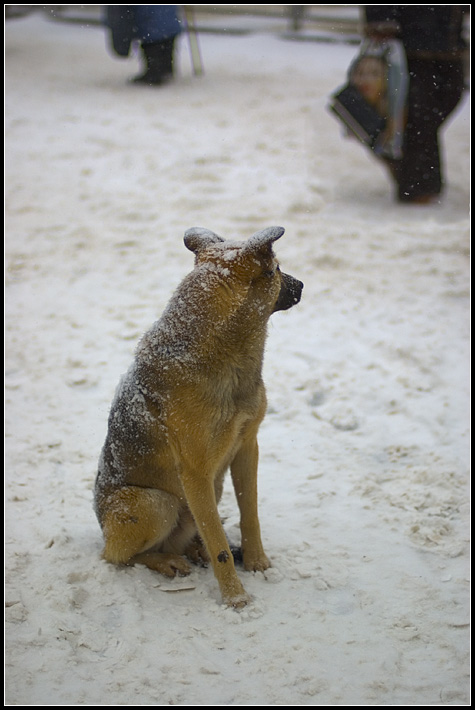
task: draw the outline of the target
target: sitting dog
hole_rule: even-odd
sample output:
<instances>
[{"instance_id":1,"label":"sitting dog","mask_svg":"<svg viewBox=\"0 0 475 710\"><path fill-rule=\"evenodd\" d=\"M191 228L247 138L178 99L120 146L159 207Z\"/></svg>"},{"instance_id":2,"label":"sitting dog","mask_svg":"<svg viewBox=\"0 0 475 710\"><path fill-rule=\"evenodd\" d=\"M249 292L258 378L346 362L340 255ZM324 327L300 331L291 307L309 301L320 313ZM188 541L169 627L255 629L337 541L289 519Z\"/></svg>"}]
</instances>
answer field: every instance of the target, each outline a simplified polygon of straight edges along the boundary
<instances>
[{"instance_id":1,"label":"sitting dog","mask_svg":"<svg viewBox=\"0 0 475 710\"><path fill-rule=\"evenodd\" d=\"M211 562L225 604L235 607L245 606L249 599L235 570L233 558L217 511L225 472L230 469L240 511L242 561L246 570L262 571L271 566L262 546L257 503L258 429L266 411L266 395L261 373L268 318L276 311L288 309L300 301L303 283L281 272L272 245L285 231L280 227L270 227L257 232L246 242L226 241L209 230L196 227L185 232L185 246L195 254L195 267L179 286L163 314L140 341L133 364L120 383L110 411L107 436L100 459L95 486L95 507L105 541L103 559L115 564L143 564L166 575L187 574L191 570L186 558Z\"/></svg>"}]
</instances>

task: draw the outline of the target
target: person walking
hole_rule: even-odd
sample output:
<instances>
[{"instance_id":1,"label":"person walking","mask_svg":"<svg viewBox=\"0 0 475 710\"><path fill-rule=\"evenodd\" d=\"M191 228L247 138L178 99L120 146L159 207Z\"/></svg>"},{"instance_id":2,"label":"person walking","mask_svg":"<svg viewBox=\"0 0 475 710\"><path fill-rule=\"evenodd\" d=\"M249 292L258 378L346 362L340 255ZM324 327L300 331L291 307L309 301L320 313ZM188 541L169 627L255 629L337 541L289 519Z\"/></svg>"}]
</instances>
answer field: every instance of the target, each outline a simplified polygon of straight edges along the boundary
<instances>
[{"instance_id":1,"label":"person walking","mask_svg":"<svg viewBox=\"0 0 475 710\"><path fill-rule=\"evenodd\" d=\"M437 201L443 189L443 168L440 152L439 133L443 124L461 100L465 88L464 73L464 53L466 48L463 36L464 16L471 6L443 5L371 5L364 6L365 20L365 34L372 39L381 40L392 38L400 39L405 49L409 78L407 112L401 160L387 162L397 186L397 197L400 202L427 204Z\"/></svg>"},{"instance_id":2,"label":"person walking","mask_svg":"<svg viewBox=\"0 0 475 710\"><path fill-rule=\"evenodd\" d=\"M139 41L145 64L145 70L132 81L136 83L150 85L161 85L173 79L173 65L175 42L182 29L182 23L177 6L171 5L159 5L133 6L125 5L115 6L106 6L106 15L105 22L110 32L110 38L113 51L119 56L128 57L133 41Z\"/></svg>"}]
</instances>

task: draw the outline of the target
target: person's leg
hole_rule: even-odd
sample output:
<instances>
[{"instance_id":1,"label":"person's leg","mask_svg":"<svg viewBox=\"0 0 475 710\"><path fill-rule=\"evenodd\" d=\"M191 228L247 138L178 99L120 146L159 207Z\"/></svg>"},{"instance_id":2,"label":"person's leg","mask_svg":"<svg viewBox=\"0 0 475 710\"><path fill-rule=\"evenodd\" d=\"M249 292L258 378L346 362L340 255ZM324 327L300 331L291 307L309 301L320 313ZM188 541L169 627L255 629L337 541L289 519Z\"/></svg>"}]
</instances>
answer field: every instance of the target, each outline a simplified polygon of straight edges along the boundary
<instances>
[{"instance_id":1,"label":"person's leg","mask_svg":"<svg viewBox=\"0 0 475 710\"><path fill-rule=\"evenodd\" d=\"M440 62L416 59L409 59L410 86L409 91L408 116L404 139L403 157L398 167L398 199L403 202L426 202L440 194L443 187L443 174L440 155L438 131L444 121L457 105L462 95L464 85L462 64L457 61L451 62Z\"/></svg>"},{"instance_id":2,"label":"person's leg","mask_svg":"<svg viewBox=\"0 0 475 710\"><path fill-rule=\"evenodd\" d=\"M160 85L170 80L173 76L173 54L175 37L172 37L162 41L153 43L142 43L142 48L143 54L146 64L146 69L144 73L133 80L137 83L143 83L153 85Z\"/></svg>"}]
</instances>

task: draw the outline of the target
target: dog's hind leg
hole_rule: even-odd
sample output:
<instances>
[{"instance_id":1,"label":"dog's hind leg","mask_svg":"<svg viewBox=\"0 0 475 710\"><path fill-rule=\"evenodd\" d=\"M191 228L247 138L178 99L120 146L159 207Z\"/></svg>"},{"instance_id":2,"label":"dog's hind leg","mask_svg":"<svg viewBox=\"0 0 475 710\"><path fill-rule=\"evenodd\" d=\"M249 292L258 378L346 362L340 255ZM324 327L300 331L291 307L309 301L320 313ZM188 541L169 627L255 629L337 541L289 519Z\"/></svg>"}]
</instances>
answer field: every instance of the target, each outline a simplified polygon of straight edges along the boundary
<instances>
[{"instance_id":1,"label":"dog's hind leg","mask_svg":"<svg viewBox=\"0 0 475 710\"><path fill-rule=\"evenodd\" d=\"M190 573L190 566L178 552L159 552L155 551L171 534L177 525L180 513L180 504L175 496L159 490L128 486L117 490L108 496L103 506L102 527L105 543L103 558L109 562L117 564L143 564L167 576L183 575Z\"/></svg>"},{"instance_id":2,"label":"dog's hind leg","mask_svg":"<svg viewBox=\"0 0 475 710\"><path fill-rule=\"evenodd\" d=\"M209 562L204 545L198 534L196 525L192 515L188 508L184 508L179 516L177 524L170 535L159 548L165 553L183 555L196 564L201 564Z\"/></svg>"}]
</instances>

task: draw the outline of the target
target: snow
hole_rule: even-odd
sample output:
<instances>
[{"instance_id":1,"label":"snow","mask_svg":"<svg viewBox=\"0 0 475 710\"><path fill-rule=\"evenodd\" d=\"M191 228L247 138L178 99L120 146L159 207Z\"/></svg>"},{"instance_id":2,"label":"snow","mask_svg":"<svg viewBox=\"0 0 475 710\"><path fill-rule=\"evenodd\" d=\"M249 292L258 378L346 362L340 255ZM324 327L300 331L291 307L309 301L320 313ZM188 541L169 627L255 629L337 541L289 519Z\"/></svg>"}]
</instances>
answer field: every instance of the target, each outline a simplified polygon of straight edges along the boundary
<instances>
[{"instance_id":1,"label":"snow","mask_svg":"<svg viewBox=\"0 0 475 710\"><path fill-rule=\"evenodd\" d=\"M468 473L469 443L469 100L464 100L442 134L448 187L439 205L419 207L396 204L387 174L358 143L345 138L327 109L328 95L342 83L356 48L347 45L288 41L274 33L199 36L205 75L193 77L186 38L179 40L177 82L159 89L126 84L138 69L136 56L124 61L109 56L101 28L52 22L36 14L6 25L6 455L6 704L21 705L461 705L469 704ZM270 406L260 432L260 515L264 546L273 566L265 573L238 572L254 601L240 612L223 607L211 569L195 568L190 576L169 581L144 567L117 568L100 560L102 541L92 504L92 488L113 394L141 336L161 314L176 286L193 265L193 257L183 244L184 231L197 225L239 241L272 224L287 230L274 248L284 270L306 283L300 305L271 317L264 372ZM231 541L239 543L237 506L228 482L220 509Z\"/></svg>"}]
</instances>

